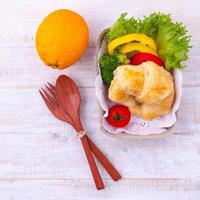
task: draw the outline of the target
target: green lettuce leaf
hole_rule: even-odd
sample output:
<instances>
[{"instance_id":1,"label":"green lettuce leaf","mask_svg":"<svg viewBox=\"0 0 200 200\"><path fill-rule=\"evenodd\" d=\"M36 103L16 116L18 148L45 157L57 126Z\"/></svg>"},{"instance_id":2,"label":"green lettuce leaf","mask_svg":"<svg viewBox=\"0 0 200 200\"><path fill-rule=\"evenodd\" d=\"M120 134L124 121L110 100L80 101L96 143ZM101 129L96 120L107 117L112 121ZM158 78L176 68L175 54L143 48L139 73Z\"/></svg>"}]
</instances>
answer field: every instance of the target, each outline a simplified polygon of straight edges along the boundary
<instances>
[{"instance_id":1,"label":"green lettuce leaf","mask_svg":"<svg viewBox=\"0 0 200 200\"><path fill-rule=\"evenodd\" d=\"M107 33L106 35L107 43L114 39L123 35L131 33L143 33L154 39L157 45L158 50L158 54L165 62L166 69L177 68L181 69L185 67L182 62L187 60L188 58L189 49L193 46L190 45L190 36L189 36L185 26L181 23L173 22L170 15L159 13L154 13L149 16L144 16L143 20L139 19L133 19L135 18L126 19L126 13L122 14L120 17Z\"/></svg>"},{"instance_id":2,"label":"green lettuce leaf","mask_svg":"<svg viewBox=\"0 0 200 200\"><path fill-rule=\"evenodd\" d=\"M106 34L106 38L107 42L109 42L114 39L123 35L135 32L137 31L139 27L138 22L139 21L133 18L134 17L127 19L125 18L127 14L128 13L123 13L115 23Z\"/></svg>"}]
</instances>

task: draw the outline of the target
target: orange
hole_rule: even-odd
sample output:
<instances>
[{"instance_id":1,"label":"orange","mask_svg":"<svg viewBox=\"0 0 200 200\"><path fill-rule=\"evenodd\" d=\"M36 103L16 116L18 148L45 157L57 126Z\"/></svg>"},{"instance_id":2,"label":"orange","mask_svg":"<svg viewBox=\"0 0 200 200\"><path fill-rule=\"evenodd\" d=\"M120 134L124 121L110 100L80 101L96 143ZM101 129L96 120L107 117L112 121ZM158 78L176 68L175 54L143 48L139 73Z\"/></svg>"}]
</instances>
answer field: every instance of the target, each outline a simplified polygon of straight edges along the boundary
<instances>
[{"instance_id":1,"label":"orange","mask_svg":"<svg viewBox=\"0 0 200 200\"><path fill-rule=\"evenodd\" d=\"M73 11L65 9L60 9L62 10L57 10L48 15L42 22L39 27L36 34L36 48L40 57L45 64L54 68L59 69L63 69L69 67L80 59L88 45L88 41L89 33L87 25L84 19L80 15Z\"/></svg>"}]
</instances>

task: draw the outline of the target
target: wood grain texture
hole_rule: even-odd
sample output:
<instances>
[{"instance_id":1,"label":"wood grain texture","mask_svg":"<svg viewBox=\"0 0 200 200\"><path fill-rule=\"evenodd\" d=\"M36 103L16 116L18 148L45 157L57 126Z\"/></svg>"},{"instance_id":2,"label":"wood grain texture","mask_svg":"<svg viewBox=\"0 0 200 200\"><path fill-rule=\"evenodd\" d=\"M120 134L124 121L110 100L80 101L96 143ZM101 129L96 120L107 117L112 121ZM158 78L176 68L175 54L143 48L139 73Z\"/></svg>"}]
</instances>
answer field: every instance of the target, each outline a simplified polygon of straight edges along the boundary
<instances>
[{"instance_id":1,"label":"wood grain texture","mask_svg":"<svg viewBox=\"0 0 200 200\"><path fill-rule=\"evenodd\" d=\"M67 74L74 79L75 79L79 86L84 87L94 87L94 82L96 73L95 56L95 48L89 48L86 52L84 57L71 68L62 71L58 70L53 70L52 68L45 66L39 58L35 48L31 47L0 47L0 66L1 70L0 77L0 88L39 88L43 84L49 81L53 83L60 74Z\"/></svg>"},{"instance_id":2,"label":"wood grain texture","mask_svg":"<svg viewBox=\"0 0 200 200\"><path fill-rule=\"evenodd\" d=\"M167 200L200 200L200 174L199 170L200 162L200 121L199 117L200 111L200 70L199 66L200 38L199 30L200 24L200 5L199 0L167 0L163 1L153 0L117 0L106 1L102 0L87 1L75 0L41 0L30 1L24 0L1 0L0 11L0 25L1 29L0 36L0 200L30 200L107 199ZM132 15L137 17L157 11L171 13L174 19L183 22L187 27L192 38L193 47L190 53L190 59L186 62L187 68L183 71L184 77L183 88L183 97L179 114L179 120L174 135L164 139L148 140L122 140L108 137L99 130L98 114L98 104L96 100L94 89L95 71L95 49L98 36L105 28L110 27L120 14L127 11L131 17ZM38 90L46 81L54 82L59 74L67 74L74 79L81 88L82 102L82 117L84 126L88 129L92 138L121 172L124 179L117 183L112 182L101 166L100 171L105 179L106 189L96 193L80 142L75 138L73 129L69 126L51 116L38 94ZM60 8L67 8L78 11L87 21L90 31L89 47L83 58L71 68L61 71L53 70L44 66L37 54L34 41L36 29L43 18L50 12Z\"/></svg>"},{"instance_id":3,"label":"wood grain texture","mask_svg":"<svg viewBox=\"0 0 200 200\"><path fill-rule=\"evenodd\" d=\"M86 179L76 179L72 180L68 179L62 179L58 180L54 179L49 180L47 179L40 180L36 179L32 180L21 179L19 180L5 180L4 182L0 181L0 196L1 200L19 200L26 199L49 200L70 200L74 199L85 200L93 200L94 198L98 200L102 199L107 200L113 199L118 200L122 199L131 200L135 199L140 200L154 199L171 200L199 200L200 198L199 188L200 188L199 182L190 180L168 179L165 180L161 179L135 179L131 180L129 179L125 179L117 183L117 184L110 181L111 180L106 180L106 189L98 192L94 190L90 180Z\"/></svg>"},{"instance_id":4,"label":"wood grain texture","mask_svg":"<svg viewBox=\"0 0 200 200\"><path fill-rule=\"evenodd\" d=\"M79 178L91 178L91 174L80 142L73 134L65 133L55 133L53 134L9 134L1 135L0 150L0 162L1 168L0 175L1 179L36 178L55 178L59 179L66 178L70 179ZM115 165L120 172L123 178L171 178L198 179L200 176L199 166L200 162L199 158L200 154L200 139L198 135L194 136L186 135L174 135L165 139L147 140L143 141L127 140L122 141L118 139L106 137L105 135L89 132L94 141ZM109 176L99 164L102 176L108 178ZM93 183L92 178L90 183Z\"/></svg>"}]
</instances>

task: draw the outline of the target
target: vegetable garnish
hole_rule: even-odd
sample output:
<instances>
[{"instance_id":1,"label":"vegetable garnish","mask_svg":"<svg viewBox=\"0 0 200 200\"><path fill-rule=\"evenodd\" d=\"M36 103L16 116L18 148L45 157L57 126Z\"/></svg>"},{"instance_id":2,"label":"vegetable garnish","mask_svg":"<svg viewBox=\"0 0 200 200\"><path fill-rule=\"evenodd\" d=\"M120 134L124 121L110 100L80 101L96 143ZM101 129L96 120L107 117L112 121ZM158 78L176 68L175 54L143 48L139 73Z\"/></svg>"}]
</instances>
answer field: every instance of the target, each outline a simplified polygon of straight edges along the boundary
<instances>
[{"instance_id":1,"label":"vegetable garnish","mask_svg":"<svg viewBox=\"0 0 200 200\"><path fill-rule=\"evenodd\" d=\"M193 46L190 45L190 36L189 36L185 26L181 23L173 22L170 15L158 12L150 15L151 16L146 16L142 19L129 18L128 20L126 17L127 13L123 13L115 23L108 31L106 34L106 39L108 47L108 54L104 54L99 60L99 64L101 71L102 78L105 84L110 85L113 78L113 72L118 66L130 63L129 62L129 57L133 58L134 54L139 52L153 54L159 57L160 59L156 57L153 58L146 55L141 57L137 58L137 62L139 58L141 63L143 59L144 60L149 60L153 61L158 64L164 66L168 70L175 68L181 69L185 67L183 62L187 60L188 58L189 49ZM136 61L132 62L135 63Z\"/></svg>"},{"instance_id":2,"label":"vegetable garnish","mask_svg":"<svg viewBox=\"0 0 200 200\"><path fill-rule=\"evenodd\" d=\"M138 53L134 54L131 58L130 64L131 63L133 65L138 65L142 63L147 61L151 61L159 65L164 67L164 63L163 60L159 57L149 53Z\"/></svg>"},{"instance_id":3,"label":"vegetable garnish","mask_svg":"<svg viewBox=\"0 0 200 200\"><path fill-rule=\"evenodd\" d=\"M117 67L121 65L130 63L130 61L126 56L126 55L119 52L115 51L113 55L104 54L100 59L99 62L99 64L101 71L102 78L105 84L110 85L111 82L113 78L113 72Z\"/></svg>"},{"instance_id":4,"label":"vegetable garnish","mask_svg":"<svg viewBox=\"0 0 200 200\"><path fill-rule=\"evenodd\" d=\"M120 48L120 52L123 53L128 53L135 52L135 51L151 53L152 54L157 55L155 51L149 47L143 44L134 42L130 42L132 43L128 43L124 45Z\"/></svg>"},{"instance_id":5,"label":"vegetable garnish","mask_svg":"<svg viewBox=\"0 0 200 200\"><path fill-rule=\"evenodd\" d=\"M135 34L134 33L130 34L124 35L120 37L115 39L108 43L108 53L111 54L113 53L114 49L121 45L131 42L133 42L137 41L139 44L139 42L144 45L146 45L152 49L156 52L157 50L156 44L154 40L146 35L144 34Z\"/></svg>"},{"instance_id":6,"label":"vegetable garnish","mask_svg":"<svg viewBox=\"0 0 200 200\"><path fill-rule=\"evenodd\" d=\"M109 109L108 116L106 119L109 124L115 127L122 127L126 126L129 122L131 117L131 114L128 108L129 107L127 107L123 105L117 105L113 106Z\"/></svg>"},{"instance_id":7,"label":"vegetable garnish","mask_svg":"<svg viewBox=\"0 0 200 200\"><path fill-rule=\"evenodd\" d=\"M158 55L164 60L166 69L178 68L181 69L185 67L182 62L187 60L188 58L189 49L193 46L190 45L190 37L186 28L182 23L173 22L170 15L159 13L154 13L149 16L144 17L142 20L133 18L126 19L126 13L122 14L120 17L110 29L106 35L107 42L110 42L115 39L124 35L132 33L140 33L144 34L153 39L156 43L158 50Z\"/></svg>"}]
</instances>

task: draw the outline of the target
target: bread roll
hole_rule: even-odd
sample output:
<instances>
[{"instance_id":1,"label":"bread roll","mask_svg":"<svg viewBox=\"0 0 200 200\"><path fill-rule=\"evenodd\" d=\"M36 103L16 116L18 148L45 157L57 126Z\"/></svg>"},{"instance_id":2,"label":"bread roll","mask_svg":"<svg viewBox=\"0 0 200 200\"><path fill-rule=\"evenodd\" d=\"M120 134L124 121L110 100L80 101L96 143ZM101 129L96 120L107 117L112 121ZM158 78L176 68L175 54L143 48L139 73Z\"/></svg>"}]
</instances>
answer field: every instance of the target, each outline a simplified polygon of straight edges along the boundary
<instances>
[{"instance_id":1,"label":"bread roll","mask_svg":"<svg viewBox=\"0 0 200 200\"><path fill-rule=\"evenodd\" d=\"M136 66L132 65L127 65L119 66L114 72L114 77L109 88L108 94L111 101L123 104L129 107L130 110L133 115L136 115L144 119L151 119L170 113L174 98L174 88L173 77L168 71L153 62L149 61Z\"/></svg>"}]
</instances>

